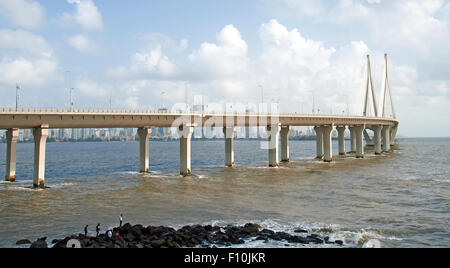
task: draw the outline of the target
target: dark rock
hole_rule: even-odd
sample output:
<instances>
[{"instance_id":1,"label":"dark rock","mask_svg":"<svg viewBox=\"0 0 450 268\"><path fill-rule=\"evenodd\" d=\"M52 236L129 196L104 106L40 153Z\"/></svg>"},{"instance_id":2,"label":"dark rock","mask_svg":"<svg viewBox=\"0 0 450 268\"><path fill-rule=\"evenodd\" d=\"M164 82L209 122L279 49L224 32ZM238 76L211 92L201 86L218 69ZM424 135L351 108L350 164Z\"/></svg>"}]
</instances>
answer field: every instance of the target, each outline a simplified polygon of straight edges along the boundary
<instances>
[{"instance_id":1,"label":"dark rock","mask_svg":"<svg viewBox=\"0 0 450 268\"><path fill-rule=\"evenodd\" d=\"M292 238L293 237L289 234L284 232L278 232L274 235L278 238L276 240L280 241L281 240L288 240Z\"/></svg>"},{"instance_id":2,"label":"dark rock","mask_svg":"<svg viewBox=\"0 0 450 268\"><path fill-rule=\"evenodd\" d=\"M242 229L243 232L248 234L252 234L257 233L259 232L260 226L256 224L254 224L248 223L250 224L246 224Z\"/></svg>"},{"instance_id":3,"label":"dark rock","mask_svg":"<svg viewBox=\"0 0 450 268\"><path fill-rule=\"evenodd\" d=\"M41 238L37 240L38 241L32 243L30 248L48 248L48 246L46 240L47 238L45 237L43 238Z\"/></svg>"},{"instance_id":4,"label":"dark rock","mask_svg":"<svg viewBox=\"0 0 450 268\"><path fill-rule=\"evenodd\" d=\"M132 227L133 226L129 223L127 223L123 225L121 229L124 231L129 231Z\"/></svg>"},{"instance_id":5,"label":"dark rock","mask_svg":"<svg viewBox=\"0 0 450 268\"><path fill-rule=\"evenodd\" d=\"M16 242L16 245L20 245L31 244L33 243L31 241L27 239L22 239L24 240L20 240Z\"/></svg>"},{"instance_id":6,"label":"dark rock","mask_svg":"<svg viewBox=\"0 0 450 268\"><path fill-rule=\"evenodd\" d=\"M289 242L294 243L309 244L309 242L307 238L299 236L293 236L289 239L288 240Z\"/></svg>"},{"instance_id":7,"label":"dark rock","mask_svg":"<svg viewBox=\"0 0 450 268\"><path fill-rule=\"evenodd\" d=\"M163 234L168 232L172 232L173 230L173 229L161 226L159 227L155 227L151 228L149 233L150 235L154 235L158 237L159 237Z\"/></svg>"},{"instance_id":8,"label":"dark rock","mask_svg":"<svg viewBox=\"0 0 450 268\"><path fill-rule=\"evenodd\" d=\"M54 243L53 248L66 248L67 246L68 241L72 238L68 237L66 238L62 240L61 240L55 244ZM83 244L82 245L83 247Z\"/></svg>"},{"instance_id":9,"label":"dark rock","mask_svg":"<svg viewBox=\"0 0 450 268\"><path fill-rule=\"evenodd\" d=\"M335 240L335 243L341 246L345 243L341 240Z\"/></svg>"},{"instance_id":10,"label":"dark rock","mask_svg":"<svg viewBox=\"0 0 450 268\"><path fill-rule=\"evenodd\" d=\"M293 232L298 233L308 233L308 231L303 229L297 229Z\"/></svg>"},{"instance_id":11,"label":"dark rock","mask_svg":"<svg viewBox=\"0 0 450 268\"><path fill-rule=\"evenodd\" d=\"M238 227L230 225L226 227L213 226L209 225L205 226L198 225L192 226L185 226L178 230L172 228L161 226L157 227L137 225L133 226L127 223L120 228L113 228L113 238L106 237L106 234L102 234L98 237L86 237L83 235L75 235L68 237L63 240L53 240L54 248L65 248L69 239L78 239L83 248L177 248L186 247L191 248L195 247L212 248L216 245L220 245L226 247L231 247L232 245L245 244L246 239L267 243L271 240L287 242L291 247L295 244L306 244L313 243L317 244L330 243L335 243L339 245L343 245L342 241L331 242L329 237L322 238L319 234L312 234L306 237L300 236L294 236L285 232L277 232L267 229L260 231L261 227L257 224L249 223L243 226ZM31 244L31 248L47 248L46 238L42 238ZM294 233L308 233L308 231L303 229L297 229ZM21 239L21 243L32 243Z\"/></svg>"},{"instance_id":12,"label":"dark rock","mask_svg":"<svg viewBox=\"0 0 450 268\"><path fill-rule=\"evenodd\" d=\"M131 242L135 241L136 240L136 236L134 235L130 232L130 233L124 235L123 237L126 241Z\"/></svg>"},{"instance_id":13,"label":"dark rock","mask_svg":"<svg viewBox=\"0 0 450 268\"><path fill-rule=\"evenodd\" d=\"M309 236L306 238L309 243L321 244L325 243L324 242L320 237L311 235L312 236Z\"/></svg>"},{"instance_id":14,"label":"dark rock","mask_svg":"<svg viewBox=\"0 0 450 268\"><path fill-rule=\"evenodd\" d=\"M159 240L153 241L151 244L153 248L161 248L166 242L165 240L161 239Z\"/></svg>"},{"instance_id":15,"label":"dark rock","mask_svg":"<svg viewBox=\"0 0 450 268\"><path fill-rule=\"evenodd\" d=\"M275 234L275 232L271 230L265 229L264 229L259 233L263 234L268 235L270 236Z\"/></svg>"}]
</instances>

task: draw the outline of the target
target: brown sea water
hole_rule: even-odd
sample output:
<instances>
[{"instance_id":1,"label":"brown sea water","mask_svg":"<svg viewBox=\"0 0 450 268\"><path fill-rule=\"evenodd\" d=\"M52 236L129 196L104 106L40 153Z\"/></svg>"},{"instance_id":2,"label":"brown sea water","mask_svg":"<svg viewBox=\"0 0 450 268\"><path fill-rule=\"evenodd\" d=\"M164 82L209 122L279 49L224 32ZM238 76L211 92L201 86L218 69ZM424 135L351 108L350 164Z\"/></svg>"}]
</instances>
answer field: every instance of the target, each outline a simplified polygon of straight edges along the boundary
<instances>
[{"instance_id":1,"label":"brown sea water","mask_svg":"<svg viewBox=\"0 0 450 268\"><path fill-rule=\"evenodd\" d=\"M138 143L49 143L47 147L46 185L52 188L44 190L32 190L33 144L18 144L17 183L0 182L0 247L14 247L17 240L26 238L32 240L42 236L62 238L70 234L82 232L84 226L89 223L92 233L97 223L102 223L103 230L118 225L118 216L123 213L126 221L136 224L179 227L189 224L240 224L255 222L269 229L291 232L300 227L345 241L346 246L362 246L367 242L375 239L384 247L450 247L450 139L402 139L392 154L376 157L369 151L365 159L345 158L336 157L336 162L329 164L314 160L315 141L291 141L292 162L275 169L267 167L267 151L261 149L258 141L235 141L236 168L224 168L224 141L192 141L192 165L194 176L186 178L178 176L179 154L178 142L150 142L150 157L152 174L142 175L136 172L139 166ZM268 244L249 242L244 246L255 247L286 247L285 243L272 242ZM0 174L4 175L6 144L0 144Z\"/></svg>"}]
</instances>

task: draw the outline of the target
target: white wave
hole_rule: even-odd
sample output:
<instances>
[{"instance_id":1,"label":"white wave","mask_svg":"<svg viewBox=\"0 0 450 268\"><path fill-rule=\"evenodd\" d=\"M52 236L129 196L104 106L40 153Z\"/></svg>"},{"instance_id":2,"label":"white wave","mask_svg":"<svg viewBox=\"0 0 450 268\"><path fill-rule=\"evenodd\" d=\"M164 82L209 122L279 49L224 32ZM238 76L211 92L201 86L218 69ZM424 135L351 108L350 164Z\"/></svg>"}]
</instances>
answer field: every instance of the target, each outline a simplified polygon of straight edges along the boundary
<instances>
[{"instance_id":1,"label":"white wave","mask_svg":"<svg viewBox=\"0 0 450 268\"><path fill-rule=\"evenodd\" d=\"M20 185L27 184L31 184L34 182L31 180L23 180L19 181L12 182L6 181L0 181L0 185Z\"/></svg>"},{"instance_id":2,"label":"white wave","mask_svg":"<svg viewBox=\"0 0 450 268\"><path fill-rule=\"evenodd\" d=\"M375 239L372 239L368 241L361 247L366 248L381 248L381 243L380 241Z\"/></svg>"},{"instance_id":3,"label":"white wave","mask_svg":"<svg viewBox=\"0 0 450 268\"><path fill-rule=\"evenodd\" d=\"M307 234L300 234L294 232L299 229L308 231L309 234L318 234L324 237L329 237L330 242L339 240L344 242L344 247L378 248L382 248L382 241L402 241L402 239L394 236L384 236L373 230L362 229L360 230L349 230L343 226L337 224L315 223L300 222L288 223L284 223L277 219L255 220L242 220L227 221L223 220L214 220L202 223L201 225L221 226L222 227L230 225L237 226L242 226L250 222L258 224L264 229L268 229L277 232L284 232L295 235L303 236ZM253 238L245 240L246 243L242 245L233 245L233 247L254 248L258 248L301 247L335 247L336 245L330 244L312 245L293 244L282 241L254 241L254 238ZM183 226L174 226L174 228L180 228ZM195 224L186 224L190 226Z\"/></svg>"}]
</instances>

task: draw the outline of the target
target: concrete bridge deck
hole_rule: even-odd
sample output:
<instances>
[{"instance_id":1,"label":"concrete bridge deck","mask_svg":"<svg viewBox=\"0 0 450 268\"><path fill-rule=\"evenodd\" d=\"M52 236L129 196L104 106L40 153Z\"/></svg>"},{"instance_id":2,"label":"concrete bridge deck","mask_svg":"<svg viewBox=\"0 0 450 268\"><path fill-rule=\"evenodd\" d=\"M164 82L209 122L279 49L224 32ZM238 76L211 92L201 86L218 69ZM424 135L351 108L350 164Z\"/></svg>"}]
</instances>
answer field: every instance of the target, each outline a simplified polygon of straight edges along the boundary
<instances>
[{"instance_id":1,"label":"concrete bridge deck","mask_svg":"<svg viewBox=\"0 0 450 268\"><path fill-rule=\"evenodd\" d=\"M389 118L354 116L320 115L286 114L233 113L229 114L219 113L187 112L162 112L146 110L73 110L73 111L62 109L24 109L0 108L0 129L8 129L12 128L29 129L39 127L43 125L49 128L130 128L153 127L171 127L180 125L213 126L217 127L232 126L240 127L245 126L269 126L275 124L279 124L285 126L306 126L341 125L345 126L354 125L364 125L370 127L378 125L395 127L399 122L395 119Z\"/></svg>"},{"instance_id":2,"label":"concrete bridge deck","mask_svg":"<svg viewBox=\"0 0 450 268\"><path fill-rule=\"evenodd\" d=\"M16 167L16 151L19 129L33 129L35 143L33 183L35 187L44 187L45 181L45 165L46 143L49 128L138 128L138 133L140 140L140 172L149 172L149 140L152 127L177 127L180 138L180 174L186 176L191 174L191 138L195 127L219 127L223 128L225 139L225 165L230 167L234 165L234 139L236 132L236 127L266 127L268 137L268 158L270 167L279 167L280 157L279 147L281 147L281 161L289 162L289 134L292 126L314 126L317 137L317 158L327 162L333 161L332 148L332 132L335 126L338 132L339 140L339 155L345 155L345 131L347 126L350 131L352 152L359 158L364 158L364 137L366 142L374 145L376 154L390 151L395 139L399 123L396 119L390 118L359 116L316 115L288 114L277 114L235 113L231 114L194 112L164 112L133 110L76 110L54 109L24 109L0 108L0 129L7 129L6 181L15 181ZM374 132L372 140L367 133L368 128Z\"/></svg>"}]
</instances>

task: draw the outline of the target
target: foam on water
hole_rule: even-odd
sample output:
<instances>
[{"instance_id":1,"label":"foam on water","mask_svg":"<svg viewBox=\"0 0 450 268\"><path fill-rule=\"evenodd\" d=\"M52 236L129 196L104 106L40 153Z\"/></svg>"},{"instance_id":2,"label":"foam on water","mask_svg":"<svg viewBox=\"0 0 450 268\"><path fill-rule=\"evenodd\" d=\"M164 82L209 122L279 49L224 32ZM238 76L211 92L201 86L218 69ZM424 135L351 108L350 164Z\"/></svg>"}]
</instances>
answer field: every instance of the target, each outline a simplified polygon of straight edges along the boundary
<instances>
[{"instance_id":1,"label":"foam on water","mask_svg":"<svg viewBox=\"0 0 450 268\"><path fill-rule=\"evenodd\" d=\"M359 230L347 230L345 227L335 224L298 222L292 223L283 223L275 219L268 219L263 221L253 220L240 220L234 221L214 220L201 223L200 225L208 225L224 227L229 225L236 226L243 226L249 222L258 224L263 229L268 229L277 232L283 232L297 236L306 236L310 234L317 234L323 237L329 237L331 242L339 240L344 242L343 247L378 248L382 247L382 241L402 241L402 239L392 236L384 236L373 230L367 230L363 229ZM330 244L312 244L306 245L294 243L289 243L285 241L278 241L270 240L267 242L252 238L243 240L247 243L240 245L233 245L233 247L250 248L283 248L287 247L300 248L305 248L316 247L325 248L336 247L336 245ZM187 224L171 226L177 229L187 225L195 225L199 223L189 223ZM309 234L295 232L297 229L307 230ZM215 245L219 247L227 247L225 246Z\"/></svg>"}]
</instances>

